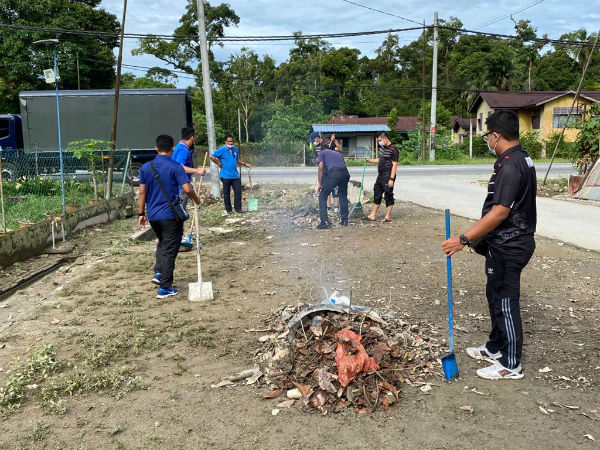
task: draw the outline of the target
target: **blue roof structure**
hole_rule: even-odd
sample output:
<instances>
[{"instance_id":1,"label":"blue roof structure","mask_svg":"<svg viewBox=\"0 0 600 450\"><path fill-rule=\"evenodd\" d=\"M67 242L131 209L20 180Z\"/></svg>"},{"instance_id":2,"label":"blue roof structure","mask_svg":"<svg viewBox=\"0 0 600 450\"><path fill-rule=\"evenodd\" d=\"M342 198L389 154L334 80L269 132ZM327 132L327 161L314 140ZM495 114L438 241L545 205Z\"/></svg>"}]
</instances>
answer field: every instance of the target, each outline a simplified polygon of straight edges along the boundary
<instances>
[{"instance_id":1,"label":"blue roof structure","mask_svg":"<svg viewBox=\"0 0 600 450\"><path fill-rule=\"evenodd\" d=\"M312 125L312 130L316 132L333 133L356 132L371 132L390 131L390 129L387 125L383 124L351 124L347 125L335 124L320 124L316 125Z\"/></svg>"}]
</instances>

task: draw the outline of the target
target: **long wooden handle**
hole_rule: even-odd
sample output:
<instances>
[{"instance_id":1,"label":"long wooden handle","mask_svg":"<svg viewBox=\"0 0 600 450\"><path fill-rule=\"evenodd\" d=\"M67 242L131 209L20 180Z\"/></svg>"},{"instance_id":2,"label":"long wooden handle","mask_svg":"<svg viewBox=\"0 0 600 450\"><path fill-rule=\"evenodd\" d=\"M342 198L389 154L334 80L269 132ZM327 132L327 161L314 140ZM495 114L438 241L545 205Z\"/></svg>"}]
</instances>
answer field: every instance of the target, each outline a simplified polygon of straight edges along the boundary
<instances>
[{"instance_id":1,"label":"long wooden handle","mask_svg":"<svg viewBox=\"0 0 600 450\"><path fill-rule=\"evenodd\" d=\"M206 164L208 155L208 152L205 152L205 154L202 168L204 169L206 168ZM204 175L201 175L199 186L201 186L203 181ZM198 190L199 192L199 189Z\"/></svg>"}]
</instances>

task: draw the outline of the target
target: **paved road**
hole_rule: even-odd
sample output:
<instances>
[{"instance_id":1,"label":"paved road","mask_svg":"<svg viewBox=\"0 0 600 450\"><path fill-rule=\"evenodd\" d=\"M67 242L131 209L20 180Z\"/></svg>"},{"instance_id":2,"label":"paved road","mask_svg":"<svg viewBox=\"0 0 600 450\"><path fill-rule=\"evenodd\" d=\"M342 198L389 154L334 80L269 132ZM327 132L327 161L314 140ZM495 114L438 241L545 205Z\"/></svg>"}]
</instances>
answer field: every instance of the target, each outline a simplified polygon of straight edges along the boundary
<instances>
[{"instance_id":1,"label":"paved road","mask_svg":"<svg viewBox=\"0 0 600 450\"><path fill-rule=\"evenodd\" d=\"M481 213L481 207L486 194L486 187L475 182L489 179L491 169L491 165L438 166L401 166L398 172L395 196L401 200L440 210L449 208L453 214L477 220ZM600 203L538 198L538 219L537 234L588 249L600 251ZM252 168L252 181L272 183L315 183L317 170L313 167L279 168ZM554 164L549 177L565 177L576 172L569 163ZM367 167L365 178L365 185L368 190L376 178L376 167ZM350 171L353 180L360 180L362 173L362 167L351 167ZM547 169L548 164L540 164L536 166L539 179L543 177Z\"/></svg>"}]
</instances>

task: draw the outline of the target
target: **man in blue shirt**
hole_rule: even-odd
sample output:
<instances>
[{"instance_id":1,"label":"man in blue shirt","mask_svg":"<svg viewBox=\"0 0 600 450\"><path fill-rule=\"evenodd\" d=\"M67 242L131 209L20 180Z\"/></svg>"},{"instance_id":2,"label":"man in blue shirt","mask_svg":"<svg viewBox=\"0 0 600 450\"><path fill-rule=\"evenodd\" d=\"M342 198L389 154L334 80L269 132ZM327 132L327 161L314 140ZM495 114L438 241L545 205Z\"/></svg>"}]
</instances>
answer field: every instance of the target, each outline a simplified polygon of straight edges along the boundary
<instances>
[{"instance_id":1,"label":"man in blue shirt","mask_svg":"<svg viewBox=\"0 0 600 450\"><path fill-rule=\"evenodd\" d=\"M157 298L163 298L177 294L178 290L172 287L175 264L175 260L178 253L183 233L183 222L177 219L172 206L179 198L179 186L181 185L184 192L198 204L200 200L194 191L184 170L182 165L171 160L174 144L173 137L166 135L160 135L156 138L155 149L158 154L153 161L145 163L140 170L140 177L138 207L138 224L143 227L150 224L158 238L156 254L155 274L151 282L160 286L157 293ZM159 178L169 199L165 197L155 177L151 164L153 163Z\"/></svg>"},{"instance_id":2,"label":"man in blue shirt","mask_svg":"<svg viewBox=\"0 0 600 450\"><path fill-rule=\"evenodd\" d=\"M242 213L242 202L241 181L237 166L239 164L243 164L250 169L251 165L239 159L239 150L234 144L234 139L232 135L227 135L225 139L225 145L217 149L213 154L209 156L212 161L220 167L219 176L223 184L223 190L225 209L227 214L232 213L232 208L230 196L230 191L233 186L234 192L234 208L237 213Z\"/></svg>"},{"instance_id":3,"label":"man in blue shirt","mask_svg":"<svg viewBox=\"0 0 600 450\"><path fill-rule=\"evenodd\" d=\"M182 165L184 170L188 176L188 181L191 181L191 175L195 173L201 175L205 175L205 169L201 168L194 168L193 165L192 153L191 148L193 148L195 135L193 128L188 127L184 127L181 132L182 138L175 147L171 159L174 161ZM181 185L179 188L179 196L183 206L185 208L189 199L183 190Z\"/></svg>"}]
</instances>

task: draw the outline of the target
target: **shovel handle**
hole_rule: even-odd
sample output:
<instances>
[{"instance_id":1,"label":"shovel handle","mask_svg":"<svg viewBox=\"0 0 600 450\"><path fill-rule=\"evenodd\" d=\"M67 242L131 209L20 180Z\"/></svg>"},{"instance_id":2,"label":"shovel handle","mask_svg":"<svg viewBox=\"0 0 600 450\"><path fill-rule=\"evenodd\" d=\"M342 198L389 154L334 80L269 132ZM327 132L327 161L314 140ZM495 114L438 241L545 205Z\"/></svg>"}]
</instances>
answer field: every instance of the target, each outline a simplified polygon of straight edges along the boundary
<instances>
[{"instance_id":1,"label":"shovel handle","mask_svg":"<svg viewBox=\"0 0 600 450\"><path fill-rule=\"evenodd\" d=\"M206 164L208 155L208 152L205 152L203 164L202 168L204 169L206 168ZM201 186L203 181L204 175L201 175L200 180L199 186ZM199 189L198 187L198 191L199 193Z\"/></svg>"},{"instance_id":2,"label":"shovel handle","mask_svg":"<svg viewBox=\"0 0 600 450\"><path fill-rule=\"evenodd\" d=\"M448 307L449 335L449 350L452 354L454 350L454 340L453 319L453 315L452 272L452 268L451 257L447 257L447 285ZM450 210L446 208L445 212L446 234L446 239L450 239Z\"/></svg>"}]
</instances>

